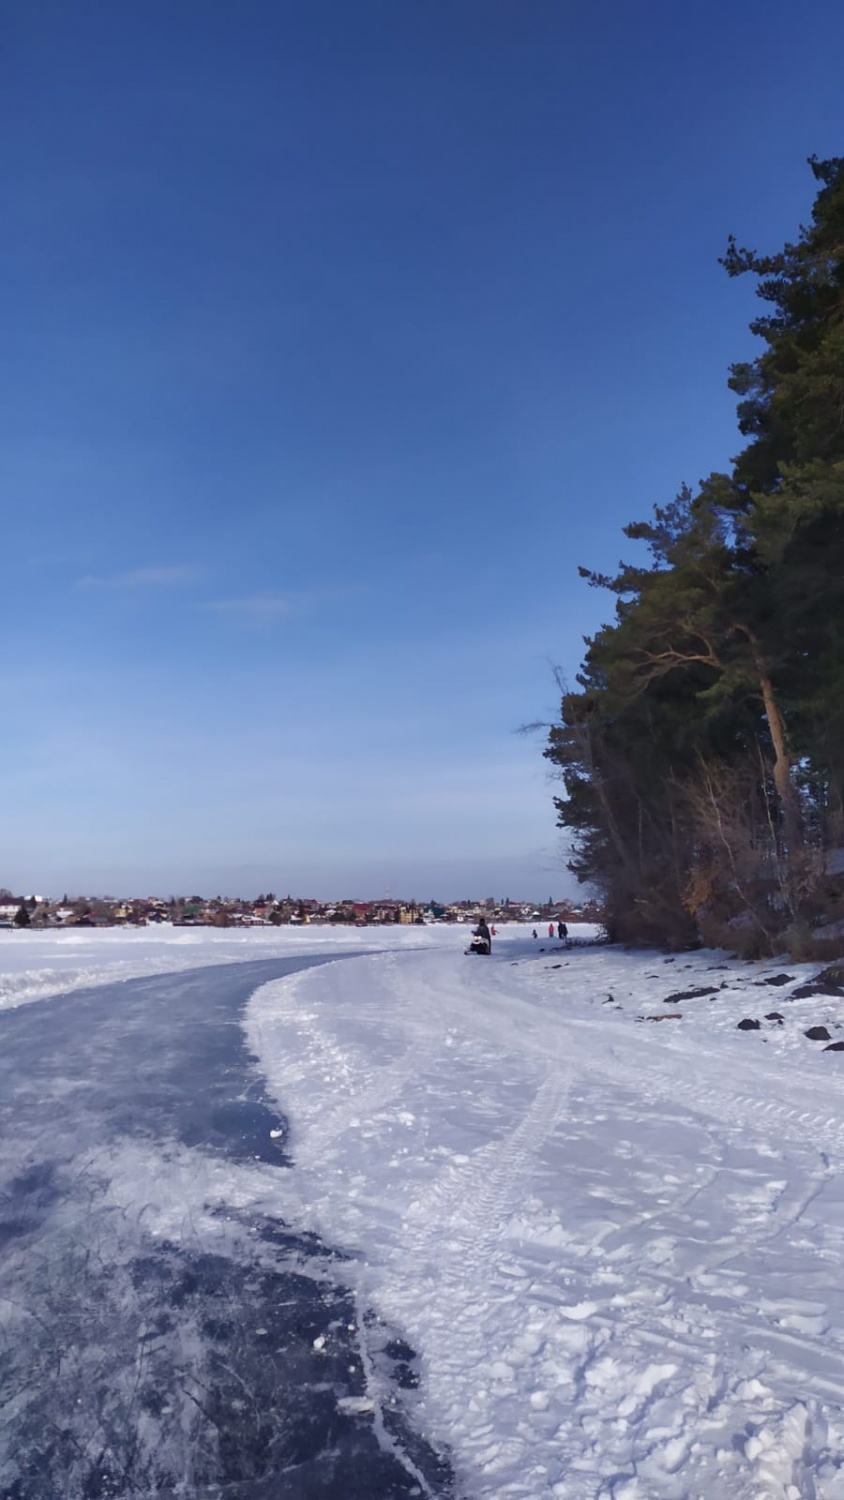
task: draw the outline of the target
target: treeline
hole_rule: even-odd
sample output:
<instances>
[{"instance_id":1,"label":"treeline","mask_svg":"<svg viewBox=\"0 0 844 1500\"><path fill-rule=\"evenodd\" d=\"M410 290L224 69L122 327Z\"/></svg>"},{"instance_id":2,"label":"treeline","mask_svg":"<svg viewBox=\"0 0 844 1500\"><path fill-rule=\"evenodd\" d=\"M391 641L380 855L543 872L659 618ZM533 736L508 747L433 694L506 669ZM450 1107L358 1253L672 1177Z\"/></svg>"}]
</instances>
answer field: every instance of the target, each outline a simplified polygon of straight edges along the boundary
<instances>
[{"instance_id":1,"label":"treeline","mask_svg":"<svg viewBox=\"0 0 844 1500\"><path fill-rule=\"evenodd\" d=\"M795 957L844 953L844 159L810 160L818 188L810 224L778 254L761 256L730 241L722 263L730 276L753 275L765 310L750 326L765 345L756 360L732 366L729 385L739 398L739 427L748 442L728 473L714 473L694 492L687 488L648 521L630 524L624 534L648 544L649 565L623 565L615 578L580 570L589 582L615 595L615 620L589 639L577 691L566 691L545 754L560 770L566 794L557 799L559 822L572 836L572 871L602 892L611 938L681 947L702 943L725 945L751 956L788 949Z\"/></svg>"}]
</instances>

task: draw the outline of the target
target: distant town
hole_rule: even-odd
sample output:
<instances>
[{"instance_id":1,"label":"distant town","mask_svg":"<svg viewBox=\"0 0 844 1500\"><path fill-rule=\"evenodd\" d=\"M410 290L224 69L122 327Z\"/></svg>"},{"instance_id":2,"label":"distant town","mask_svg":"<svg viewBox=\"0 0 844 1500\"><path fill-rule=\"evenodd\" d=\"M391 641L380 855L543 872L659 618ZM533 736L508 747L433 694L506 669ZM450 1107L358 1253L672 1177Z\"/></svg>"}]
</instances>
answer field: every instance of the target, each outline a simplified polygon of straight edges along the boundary
<instances>
[{"instance_id":1,"label":"distant town","mask_svg":"<svg viewBox=\"0 0 844 1500\"><path fill-rule=\"evenodd\" d=\"M253 900L229 897L173 896L168 899L62 895L60 901L36 895L17 896L7 889L0 889L0 928L135 927L167 923L175 926L252 927L314 924L344 924L358 926L476 921L482 914L491 923L522 922L601 921L601 910L596 904L552 900L539 904L515 900L490 898L449 903L413 901L389 898L367 901L347 899L328 902L290 896L279 897L272 892L262 893Z\"/></svg>"}]
</instances>

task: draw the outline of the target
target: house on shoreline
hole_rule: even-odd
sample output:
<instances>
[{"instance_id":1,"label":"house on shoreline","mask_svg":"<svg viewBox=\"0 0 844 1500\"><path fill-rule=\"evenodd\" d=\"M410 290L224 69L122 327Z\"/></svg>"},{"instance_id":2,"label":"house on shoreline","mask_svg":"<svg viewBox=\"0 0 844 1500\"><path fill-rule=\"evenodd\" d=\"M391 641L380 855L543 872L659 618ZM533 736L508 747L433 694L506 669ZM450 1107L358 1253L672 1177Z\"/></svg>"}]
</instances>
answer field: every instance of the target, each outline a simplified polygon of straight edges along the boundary
<instances>
[{"instance_id":1,"label":"house on shoreline","mask_svg":"<svg viewBox=\"0 0 844 1500\"><path fill-rule=\"evenodd\" d=\"M511 922L601 921L601 909L593 903L547 902L542 904L489 898L448 903L431 900L425 902L389 897L366 901L352 898L323 902L316 899L263 893L252 900L235 897L170 896L167 900L159 897L63 896L60 901L33 895L17 897L0 888L0 928L23 926L30 929L63 928L137 927L167 923L174 926L249 927L314 925L318 924L368 926L477 922L481 915L496 926Z\"/></svg>"}]
</instances>

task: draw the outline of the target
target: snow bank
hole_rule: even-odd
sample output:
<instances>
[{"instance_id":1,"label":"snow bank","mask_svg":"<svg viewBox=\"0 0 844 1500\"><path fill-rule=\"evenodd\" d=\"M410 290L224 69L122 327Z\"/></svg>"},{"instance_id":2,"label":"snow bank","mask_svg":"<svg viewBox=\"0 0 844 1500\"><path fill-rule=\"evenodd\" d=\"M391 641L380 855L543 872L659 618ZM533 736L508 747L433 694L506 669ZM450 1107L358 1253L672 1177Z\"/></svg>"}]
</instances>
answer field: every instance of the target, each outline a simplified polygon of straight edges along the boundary
<instances>
[{"instance_id":1,"label":"snow bank","mask_svg":"<svg viewBox=\"0 0 844 1500\"><path fill-rule=\"evenodd\" d=\"M844 1496L844 1179L844 1054L826 1053L803 1034L814 1022L843 1037L841 999L788 999L806 970L730 962L715 953L673 960L606 949L563 950L510 929L490 959L464 958L459 950L396 951L330 965L264 987L249 1004L248 1036L292 1125L291 1145L302 1202L316 1227L353 1254L361 1299L399 1327L423 1358L413 1420L453 1458L466 1494L474 1500L831 1500ZM737 1031L741 1018L759 1019L759 1030Z\"/></svg>"}]
</instances>

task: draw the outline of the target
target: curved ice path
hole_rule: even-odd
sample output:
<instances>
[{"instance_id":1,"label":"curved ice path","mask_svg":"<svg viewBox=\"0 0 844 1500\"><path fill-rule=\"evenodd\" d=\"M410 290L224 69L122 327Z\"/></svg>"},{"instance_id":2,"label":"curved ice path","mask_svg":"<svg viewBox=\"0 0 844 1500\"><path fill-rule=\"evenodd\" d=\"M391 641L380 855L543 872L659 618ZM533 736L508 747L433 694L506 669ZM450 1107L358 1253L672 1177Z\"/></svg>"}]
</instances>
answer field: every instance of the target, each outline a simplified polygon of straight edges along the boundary
<instances>
[{"instance_id":1,"label":"curved ice path","mask_svg":"<svg viewBox=\"0 0 844 1500\"><path fill-rule=\"evenodd\" d=\"M236 1500L386 1500L451 1494L448 1468L410 1429L401 1410L401 1387L414 1384L412 1351L355 1302L341 1259L308 1232L284 1154L285 1122L268 1109L256 1059L247 1049L240 1021L245 1002L259 985L325 961L299 958L233 964L80 991L0 1015L0 1495L6 1500L103 1500L106 1496Z\"/></svg>"}]
</instances>

